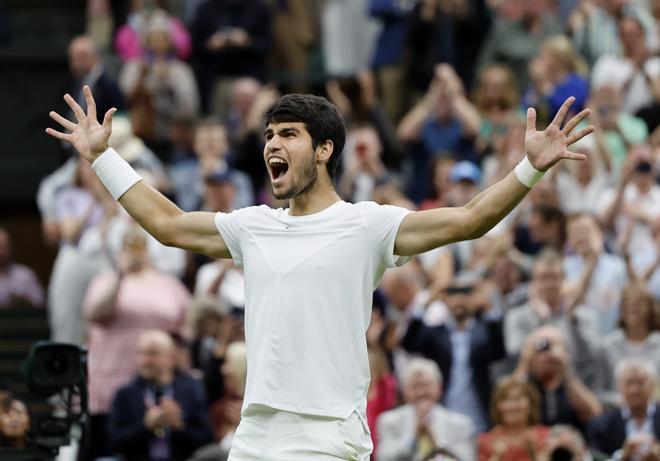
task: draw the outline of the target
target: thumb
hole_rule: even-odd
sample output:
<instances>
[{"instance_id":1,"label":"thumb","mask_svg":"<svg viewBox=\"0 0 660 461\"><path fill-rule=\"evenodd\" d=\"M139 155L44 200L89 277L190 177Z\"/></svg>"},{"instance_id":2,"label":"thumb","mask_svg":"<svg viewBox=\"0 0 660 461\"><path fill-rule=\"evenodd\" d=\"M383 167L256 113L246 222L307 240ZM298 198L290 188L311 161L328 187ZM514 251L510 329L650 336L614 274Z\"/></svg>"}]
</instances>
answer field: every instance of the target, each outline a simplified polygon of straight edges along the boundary
<instances>
[{"instance_id":1,"label":"thumb","mask_svg":"<svg viewBox=\"0 0 660 461\"><path fill-rule=\"evenodd\" d=\"M114 107L110 109L105 113L102 125L104 129L111 131L112 123L112 119L113 115L118 111Z\"/></svg>"}]
</instances>

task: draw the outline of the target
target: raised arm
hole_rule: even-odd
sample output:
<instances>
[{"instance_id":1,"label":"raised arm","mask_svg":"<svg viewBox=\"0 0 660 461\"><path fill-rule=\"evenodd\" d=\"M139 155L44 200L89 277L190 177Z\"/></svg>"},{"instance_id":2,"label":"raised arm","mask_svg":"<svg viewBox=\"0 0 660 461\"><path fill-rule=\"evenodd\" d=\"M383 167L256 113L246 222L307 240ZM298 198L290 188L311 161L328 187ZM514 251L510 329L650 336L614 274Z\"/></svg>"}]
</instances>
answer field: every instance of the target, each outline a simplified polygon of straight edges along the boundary
<instances>
[{"instance_id":1,"label":"raised arm","mask_svg":"<svg viewBox=\"0 0 660 461\"><path fill-rule=\"evenodd\" d=\"M138 223L159 241L166 245L173 246L219 258L231 258L229 251L214 223L214 214L210 212L197 212L185 213L159 192L142 181L138 181L118 198L119 202L133 218ZM94 165L97 160L112 153L107 150L107 142L110 136L112 116L117 109L112 108L105 114L103 123L99 124L96 118L96 107L90 88L86 85L83 89L88 108L87 115L69 94L65 95L64 99L71 108L77 119L77 123L70 121L53 111L48 115L68 132L60 132L50 128L46 128L46 133L56 138L71 143L84 158ZM125 169L116 170L121 174Z\"/></svg>"},{"instance_id":2,"label":"raised arm","mask_svg":"<svg viewBox=\"0 0 660 461\"><path fill-rule=\"evenodd\" d=\"M465 206L453 208L442 208L411 213L403 220L396 239L395 254L405 256L422 253L443 245L461 240L473 239L482 236L508 214L523 198L529 192L531 184L535 181L526 180L528 185L522 183L520 177L533 176L544 172L562 159L584 160L585 155L567 151L567 147L593 131L593 125L571 134L580 121L591 113L587 108L570 119L562 129L562 123L575 98L570 97L564 103L550 125L543 132L535 129L536 115L534 108L529 108L527 114L527 126L525 138L526 159L503 179L479 194Z\"/></svg>"}]
</instances>

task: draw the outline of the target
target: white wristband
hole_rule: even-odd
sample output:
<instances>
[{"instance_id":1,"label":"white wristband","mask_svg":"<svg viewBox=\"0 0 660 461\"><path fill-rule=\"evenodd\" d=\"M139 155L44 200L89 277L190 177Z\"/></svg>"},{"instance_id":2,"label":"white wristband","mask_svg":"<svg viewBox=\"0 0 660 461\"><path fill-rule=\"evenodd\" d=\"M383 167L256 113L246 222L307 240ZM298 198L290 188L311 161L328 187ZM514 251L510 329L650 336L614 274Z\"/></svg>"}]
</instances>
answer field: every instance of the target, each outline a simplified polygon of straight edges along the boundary
<instances>
[{"instance_id":1,"label":"white wristband","mask_svg":"<svg viewBox=\"0 0 660 461\"><path fill-rule=\"evenodd\" d=\"M143 178L112 148L109 148L92 163L92 167L95 172L105 187L111 194L116 201L133 186Z\"/></svg>"},{"instance_id":2,"label":"white wristband","mask_svg":"<svg viewBox=\"0 0 660 461\"><path fill-rule=\"evenodd\" d=\"M529 188L531 188L539 181L543 178L545 172L540 171L533 167L526 155L516 166L514 169L514 172L518 180L524 185Z\"/></svg>"}]
</instances>

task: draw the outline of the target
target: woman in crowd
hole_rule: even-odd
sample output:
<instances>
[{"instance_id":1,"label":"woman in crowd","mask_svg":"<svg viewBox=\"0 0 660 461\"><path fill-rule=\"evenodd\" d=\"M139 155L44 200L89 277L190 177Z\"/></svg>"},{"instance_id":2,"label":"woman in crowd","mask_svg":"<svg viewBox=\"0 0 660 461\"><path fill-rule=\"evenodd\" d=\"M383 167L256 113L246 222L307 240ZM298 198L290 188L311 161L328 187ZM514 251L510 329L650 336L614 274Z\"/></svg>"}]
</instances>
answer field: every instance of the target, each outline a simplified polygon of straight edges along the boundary
<instances>
[{"instance_id":1,"label":"woman in crowd","mask_svg":"<svg viewBox=\"0 0 660 461\"><path fill-rule=\"evenodd\" d=\"M543 449L549 429L539 424L540 418L540 397L537 391L529 384L514 377L505 377L498 384L493 392L491 400L491 419L497 425L488 432L481 434L478 439L478 461L534 461Z\"/></svg>"},{"instance_id":2,"label":"woman in crowd","mask_svg":"<svg viewBox=\"0 0 660 461\"><path fill-rule=\"evenodd\" d=\"M115 269L100 274L92 281L86 296L84 307L85 316L90 324L88 345L89 355L89 377L90 445L97 457L108 454L104 445L104 428L114 393L135 373L137 339L144 331L157 329L172 333L182 333L185 321L187 308L190 302L190 295L185 287L177 278L154 269L150 262L147 250L147 234L137 227L129 231L124 238L124 244Z\"/></svg>"},{"instance_id":3,"label":"woman in crowd","mask_svg":"<svg viewBox=\"0 0 660 461\"><path fill-rule=\"evenodd\" d=\"M617 365L622 359L634 357L644 358L655 364L656 371L660 372L660 333L656 331L654 304L654 299L643 283L639 281L631 281L623 288L620 312L619 328L606 337L602 344L600 371L602 375L602 397L607 403L616 397L616 384L614 374Z\"/></svg>"}]
</instances>

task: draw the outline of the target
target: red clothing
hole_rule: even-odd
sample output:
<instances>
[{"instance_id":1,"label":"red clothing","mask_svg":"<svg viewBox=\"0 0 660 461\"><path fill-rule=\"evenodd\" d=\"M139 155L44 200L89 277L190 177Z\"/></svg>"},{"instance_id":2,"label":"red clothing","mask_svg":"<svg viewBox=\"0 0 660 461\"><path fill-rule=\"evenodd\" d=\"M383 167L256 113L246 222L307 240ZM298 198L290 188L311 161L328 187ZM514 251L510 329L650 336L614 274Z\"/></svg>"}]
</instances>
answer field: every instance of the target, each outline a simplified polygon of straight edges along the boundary
<instances>
[{"instance_id":1,"label":"red clothing","mask_svg":"<svg viewBox=\"0 0 660 461\"><path fill-rule=\"evenodd\" d=\"M478 438L478 461L489 461L494 454L497 461L533 461L538 458L539 453L544 449L549 429L548 427L539 425L528 428L526 434L529 442L526 442L522 436L514 442L504 440L505 432L502 426L498 425L488 432L481 434ZM498 449L498 440L508 445L499 457L497 454Z\"/></svg>"},{"instance_id":2,"label":"red clothing","mask_svg":"<svg viewBox=\"0 0 660 461\"><path fill-rule=\"evenodd\" d=\"M367 421L371 434L373 445L372 459L375 459L377 444L377 435L376 428L377 420L380 414L395 407L397 403L397 382L394 374L387 374L379 379L375 384L375 389L368 401L366 410L367 416Z\"/></svg>"}]
</instances>

